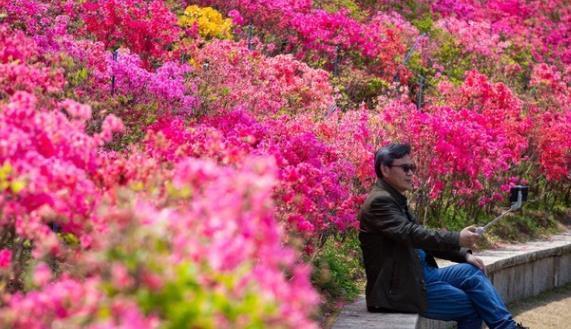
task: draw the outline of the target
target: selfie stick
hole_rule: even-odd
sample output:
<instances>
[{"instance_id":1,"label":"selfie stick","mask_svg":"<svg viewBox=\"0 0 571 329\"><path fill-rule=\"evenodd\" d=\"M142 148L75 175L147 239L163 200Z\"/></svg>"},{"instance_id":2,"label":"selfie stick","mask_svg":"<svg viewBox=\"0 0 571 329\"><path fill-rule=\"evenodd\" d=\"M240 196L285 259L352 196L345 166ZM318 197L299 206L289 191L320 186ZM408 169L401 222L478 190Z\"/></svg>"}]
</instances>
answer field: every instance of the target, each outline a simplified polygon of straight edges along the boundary
<instances>
[{"instance_id":1,"label":"selfie stick","mask_svg":"<svg viewBox=\"0 0 571 329\"><path fill-rule=\"evenodd\" d=\"M512 203L511 207L493 220L484 226L476 228L476 233L480 234L480 235L484 233L489 227L498 221L502 218L507 214L513 211L515 211L521 208L523 204L523 202L527 200L527 196L528 186L516 186L511 188L511 199ZM515 203L514 201L515 196Z\"/></svg>"}]
</instances>

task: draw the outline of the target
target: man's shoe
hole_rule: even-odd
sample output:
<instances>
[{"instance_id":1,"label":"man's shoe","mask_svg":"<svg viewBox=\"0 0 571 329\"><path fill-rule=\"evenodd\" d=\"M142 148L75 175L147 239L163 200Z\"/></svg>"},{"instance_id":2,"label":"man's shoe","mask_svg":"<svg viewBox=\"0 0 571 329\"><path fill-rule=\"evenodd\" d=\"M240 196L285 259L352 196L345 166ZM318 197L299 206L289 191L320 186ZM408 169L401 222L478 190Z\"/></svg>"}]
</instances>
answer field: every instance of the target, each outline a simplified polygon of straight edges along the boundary
<instances>
[{"instance_id":1,"label":"man's shoe","mask_svg":"<svg viewBox=\"0 0 571 329\"><path fill-rule=\"evenodd\" d=\"M529 329L531 328L527 327L524 326L520 323L516 323L516 329Z\"/></svg>"}]
</instances>

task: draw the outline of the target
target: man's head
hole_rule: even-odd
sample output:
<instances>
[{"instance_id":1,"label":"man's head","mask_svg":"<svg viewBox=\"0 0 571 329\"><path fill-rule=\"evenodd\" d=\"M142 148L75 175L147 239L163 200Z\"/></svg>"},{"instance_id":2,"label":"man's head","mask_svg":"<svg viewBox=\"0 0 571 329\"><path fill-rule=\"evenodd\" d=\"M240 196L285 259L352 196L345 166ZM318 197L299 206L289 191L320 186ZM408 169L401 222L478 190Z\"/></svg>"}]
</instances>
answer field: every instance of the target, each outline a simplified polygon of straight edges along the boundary
<instances>
[{"instance_id":1,"label":"man's head","mask_svg":"<svg viewBox=\"0 0 571 329\"><path fill-rule=\"evenodd\" d=\"M412 189L412 182L413 174L416 169L416 167L410 158L411 148L409 144L391 144L381 148L375 153L375 171L378 178L383 180L402 193L408 190Z\"/></svg>"}]
</instances>

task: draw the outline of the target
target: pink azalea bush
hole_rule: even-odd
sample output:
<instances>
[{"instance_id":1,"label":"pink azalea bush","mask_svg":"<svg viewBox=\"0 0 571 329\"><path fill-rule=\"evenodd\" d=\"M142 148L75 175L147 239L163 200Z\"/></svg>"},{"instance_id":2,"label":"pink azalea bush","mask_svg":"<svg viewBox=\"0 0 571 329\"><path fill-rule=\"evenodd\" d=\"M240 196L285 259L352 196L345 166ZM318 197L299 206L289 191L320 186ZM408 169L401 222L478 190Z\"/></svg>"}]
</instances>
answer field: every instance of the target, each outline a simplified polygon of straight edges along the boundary
<instances>
[{"instance_id":1,"label":"pink azalea bush","mask_svg":"<svg viewBox=\"0 0 571 329\"><path fill-rule=\"evenodd\" d=\"M170 191L159 200L147 200L137 197L118 207L110 208L101 215L114 229L98 240L91 251L85 252L72 275L54 281L33 292L13 295L7 301L8 307L1 311L0 323L16 328L41 328L55 324L74 327L79 323L90 328L140 328L174 327L191 325L222 328L240 328L254 325L290 328L298 327L311 328L316 326L308 318L318 299L308 279L308 267L297 262L295 251L282 245L282 230L275 220L271 195L275 181L275 164L269 158L256 157L247 159L240 170L218 165L210 160L184 159L173 169ZM74 302L80 296L81 303Z\"/></svg>"},{"instance_id":2,"label":"pink azalea bush","mask_svg":"<svg viewBox=\"0 0 571 329\"><path fill-rule=\"evenodd\" d=\"M569 110L571 99L571 89L565 81L569 79L569 72L565 72L563 73L553 66L543 63L539 63L533 67L530 80L530 85L534 90L534 96L537 100L537 105L547 110L558 112Z\"/></svg>"},{"instance_id":3,"label":"pink azalea bush","mask_svg":"<svg viewBox=\"0 0 571 329\"><path fill-rule=\"evenodd\" d=\"M535 138L537 142L537 150L541 170L549 181L558 182L564 181L569 178L569 167L571 159L569 154L570 142L567 137L571 127L569 118L571 114L571 88L564 82L569 80L556 67L541 63L534 66L532 71L530 85L533 89L533 115L535 126Z\"/></svg>"},{"instance_id":4,"label":"pink azalea bush","mask_svg":"<svg viewBox=\"0 0 571 329\"><path fill-rule=\"evenodd\" d=\"M500 33L495 32L489 22L480 22L460 20L454 17L449 17L440 20L437 22L437 26L447 31L455 36L460 44L469 52L474 52L492 59L498 60L510 43L505 41L501 41Z\"/></svg>"},{"instance_id":5,"label":"pink azalea bush","mask_svg":"<svg viewBox=\"0 0 571 329\"><path fill-rule=\"evenodd\" d=\"M23 25L30 34L38 34L42 33L44 25L50 21L51 16L48 14L50 6L42 1L32 0L2 0L0 4L7 15L6 19L8 23L18 23Z\"/></svg>"},{"instance_id":6,"label":"pink azalea bush","mask_svg":"<svg viewBox=\"0 0 571 329\"><path fill-rule=\"evenodd\" d=\"M305 234L309 239L318 233L331 229L344 229L354 225L355 207L347 184L354 172L353 165L342 158L340 153L318 139L315 132L311 131L312 120L286 122L284 118L280 120L257 121L241 108L229 113L210 117L203 124L186 127L183 122L176 120L163 121L152 127L152 132L147 136L146 143L147 151L152 158L176 162L188 155L213 159L220 163L240 166L245 157L251 154L271 155L277 163L279 183L276 187L275 196L279 217L289 223L294 230Z\"/></svg>"},{"instance_id":7,"label":"pink azalea bush","mask_svg":"<svg viewBox=\"0 0 571 329\"><path fill-rule=\"evenodd\" d=\"M452 189L451 193L460 196L469 197L485 188L485 183L493 181L494 175L499 175L503 172L508 171L510 165L518 161L520 154L514 154L507 137L501 128L495 128L486 116L469 109L454 110L448 107L433 107L430 112L421 112L416 110L413 105L400 104L396 103L386 107L382 111L386 122L394 125L396 139L408 139L413 140L413 146L417 152L417 158L422 166L418 176L421 181L431 187L429 195L434 199L439 198L445 187ZM402 110L402 106L408 106L407 112Z\"/></svg>"},{"instance_id":8,"label":"pink azalea bush","mask_svg":"<svg viewBox=\"0 0 571 329\"><path fill-rule=\"evenodd\" d=\"M49 66L53 60L48 57L44 57L37 44L32 38L26 36L23 32L16 30L15 31L5 24L0 24L0 43L4 46L0 53L0 94L6 96L12 95L18 90L43 93L53 93L60 92L63 88L65 82L61 69L55 69Z\"/></svg>"},{"instance_id":9,"label":"pink azalea bush","mask_svg":"<svg viewBox=\"0 0 571 329\"><path fill-rule=\"evenodd\" d=\"M88 1L83 4L82 9L86 30L96 36L98 40L103 42L107 49L124 46L143 57L147 65L151 59L162 59L166 52L166 47L177 40L180 30L176 21L176 17L164 1L118 0L110 0L108 1Z\"/></svg>"},{"instance_id":10,"label":"pink azalea bush","mask_svg":"<svg viewBox=\"0 0 571 329\"><path fill-rule=\"evenodd\" d=\"M558 113L546 112L538 116L539 121L538 126L537 135L539 154L539 161L542 171L548 180L556 182L564 182L570 178L569 168L571 161L571 155L568 153L571 147L571 143L568 137L571 132L571 125L569 124L571 117L571 112L568 108L565 112Z\"/></svg>"},{"instance_id":11,"label":"pink azalea bush","mask_svg":"<svg viewBox=\"0 0 571 329\"><path fill-rule=\"evenodd\" d=\"M205 99L213 99L209 105L213 110L231 109L239 105L258 115L271 116L281 112L295 114L302 111L315 112L324 110L333 103L333 90L328 80L329 76L325 71L313 69L306 64L294 59L289 55L279 55L275 57L266 57L259 53L249 51L244 43L237 43L229 41L213 41L198 51L193 57L198 67L198 76L197 83L205 88Z\"/></svg>"},{"instance_id":12,"label":"pink azalea bush","mask_svg":"<svg viewBox=\"0 0 571 329\"><path fill-rule=\"evenodd\" d=\"M120 49L115 60L110 52L106 56L106 71L99 73L97 78L104 87L108 95L127 97L137 104L146 104L150 106L156 106L158 114L164 113L189 114L198 104L195 85L186 77L192 72L192 68L187 64L180 64L176 62L168 61L153 71L147 71L138 55L130 54L128 50ZM108 83L114 78L114 84Z\"/></svg>"},{"instance_id":13,"label":"pink azalea bush","mask_svg":"<svg viewBox=\"0 0 571 329\"><path fill-rule=\"evenodd\" d=\"M521 102L503 83L492 83L476 71L467 73L465 82L456 88L446 81L439 86L443 100L433 100L434 104L421 111L407 101L392 102L379 109L386 124L390 126L390 139L411 141L421 168L417 176L419 184L417 194L425 198L418 201L423 213L427 211L429 203L438 212L447 210L439 207L449 207L451 203L461 207L474 207L472 211L477 212L480 207L489 203L501 201L503 197L498 192L501 186L508 183L510 168L518 166L527 148L531 124L522 111ZM443 106L437 103L448 104Z\"/></svg>"},{"instance_id":14,"label":"pink azalea bush","mask_svg":"<svg viewBox=\"0 0 571 329\"><path fill-rule=\"evenodd\" d=\"M328 12L318 8L313 8L313 0L292 0L284 1L278 0L262 1L235 1L203 0L198 3L228 10L238 10L247 22L251 22L260 27L269 31L277 36L279 41L272 47L285 47L294 51L299 58L307 57L311 60L316 60L324 54L333 61L338 48L349 53L356 52L364 59L372 62L384 77L392 77L396 72L397 64L404 56L406 45L412 35L419 34L416 30L396 13L387 14L381 13L373 17L367 22L360 22L349 16L348 12L343 10L333 13ZM296 47L300 43L302 47Z\"/></svg>"},{"instance_id":15,"label":"pink azalea bush","mask_svg":"<svg viewBox=\"0 0 571 329\"><path fill-rule=\"evenodd\" d=\"M507 145L512 151L508 151L513 159L517 159L520 154L525 150L527 146L525 137L530 124L523 111L522 102L504 83L493 83L484 75L476 71L469 71L466 75L464 83L458 88L452 87L449 83L444 82L439 85L442 97L446 103L457 109L466 107L485 116L487 121L486 127L502 130L502 133L506 135Z\"/></svg>"},{"instance_id":16,"label":"pink azalea bush","mask_svg":"<svg viewBox=\"0 0 571 329\"><path fill-rule=\"evenodd\" d=\"M570 39L569 32L571 16L570 8L562 1L523 1L519 0L507 1L488 1L484 3L470 0L466 1L456 1L443 0L432 3L432 9L446 17L457 17L469 24L484 24L489 25L492 35L503 35L508 36L511 42L518 47L529 48L537 60L541 61L547 57L559 60L568 65L571 59L569 48ZM476 41L479 46L492 41L488 36ZM465 30L459 29L456 31L463 34ZM553 20L553 15L559 17Z\"/></svg>"},{"instance_id":17,"label":"pink azalea bush","mask_svg":"<svg viewBox=\"0 0 571 329\"><path fill-rule=\"evenodd\" d=\"M55 234L48 225L57 225L59 231L73 234L81 238L93 231L101 228L102 222L98 220L95 210L102 193L95 182L98 172L100 147L106 142L110 141L114 132L120 132L123 128L122 122L112 115L108 116L103 123L101 132L92 136L85 134L85 122L92 116L89 106L66 100L56 105L57 109L50 110L41 108L34 96L24 92L17 92L8 103L0 106L0 133L4 142L0 150L0 161L7 169L5 175L10 187L2 191L2 221L4 241L16 251L22 252L22 245L11 244L18 239L28 239L34 242L34 257L39 257L47 253L57 253L61 247Z\"/></svg>"}]
</instances>

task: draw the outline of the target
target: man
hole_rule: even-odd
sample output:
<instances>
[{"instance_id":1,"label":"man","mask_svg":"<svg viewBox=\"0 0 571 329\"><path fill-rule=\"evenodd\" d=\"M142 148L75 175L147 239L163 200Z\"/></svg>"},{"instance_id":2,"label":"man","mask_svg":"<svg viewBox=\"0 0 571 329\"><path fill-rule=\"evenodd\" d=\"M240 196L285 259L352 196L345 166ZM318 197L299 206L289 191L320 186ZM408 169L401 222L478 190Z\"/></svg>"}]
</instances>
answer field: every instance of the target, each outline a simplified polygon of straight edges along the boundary
<instances>
[{"instance_id":1,"label":"man","mask_svg":"<svg viewBox=\"0 0 571 329\"><path fill-rule=\"evenodd\" d=\"M378 179L361 208L359 215L360 227L359 237L364 258L367 279L366 292L367 307L369 312L403 312L418 313L428 318L451 321L457 321L459 329L480 329L484 321L490 329L508 329L525 327L515 323L501 298L485 274L485 268L481 259L473 255L468 248L473 246L479 238L473 226L465 228L460 232L438 231L426 228L418 224L415 217L409 212L406 197L402 194L412 189L412 178L416 168L412 161L410 144L392 144L380 149L375 156L375 171ZM441 269L437 267L434 257L442 258L461 263Z\"/></svg>"}]
</instances>

